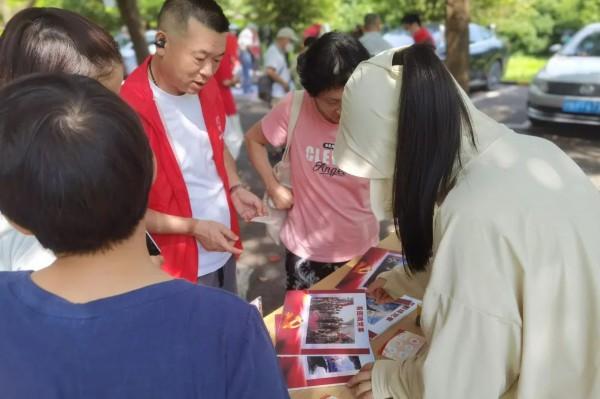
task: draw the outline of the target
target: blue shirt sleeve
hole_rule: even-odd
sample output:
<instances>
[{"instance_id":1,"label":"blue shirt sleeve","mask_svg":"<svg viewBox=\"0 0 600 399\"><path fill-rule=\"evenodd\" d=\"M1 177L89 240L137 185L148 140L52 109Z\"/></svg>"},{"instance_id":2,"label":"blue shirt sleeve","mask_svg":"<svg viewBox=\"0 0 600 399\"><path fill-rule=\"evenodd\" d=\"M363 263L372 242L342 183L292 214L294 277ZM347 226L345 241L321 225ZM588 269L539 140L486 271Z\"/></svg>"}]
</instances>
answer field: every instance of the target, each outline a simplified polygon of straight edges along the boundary
<instances>
[{"instance_id":1,"label":"blue shirt sleeve","mask_svg":"<svg viewBox=\"0 0 600 399\"><path fill-rule=\"evenodd\" d=\"M237 330L228 347L227 366L228 380L227 399L253 399L257 398L266 399L273 399L290 398L279 367L274 349L263 322L255 308L250 305L245 322Z\"/></svg>"}]
</instances>

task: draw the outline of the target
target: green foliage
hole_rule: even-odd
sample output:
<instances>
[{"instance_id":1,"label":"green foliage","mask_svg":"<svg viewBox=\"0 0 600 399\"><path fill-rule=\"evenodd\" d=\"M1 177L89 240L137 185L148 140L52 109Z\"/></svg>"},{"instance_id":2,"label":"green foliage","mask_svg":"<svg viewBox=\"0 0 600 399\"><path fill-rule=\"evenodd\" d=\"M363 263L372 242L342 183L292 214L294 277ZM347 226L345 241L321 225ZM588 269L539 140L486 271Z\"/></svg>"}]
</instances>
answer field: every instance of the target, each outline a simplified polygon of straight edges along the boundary
<instances>
[{"instance_id":1,"label":"green foliage","mask_svg":"<svg viewBox=\"0 0 600 399\"><path fill-rule=\"evenodd\" d=\"M354 29L357 24L362 25L365 14L373 12L377 13L381 16L386 27L392 29L400 26L402 17L409 12L415 12L419 13L424 21L434 21L438 22L444 20L445 16L445 0L399 0L391 1L369 0L338 0L338 5L335 19L333 25L338 29L346 31Z\"/></svg>"},{"instance_id":2,"label":"green foliage","mask_svg":"<svg viewBox=\"0 0 600 399\"><path fill-rule=\"evenodd\" d=\"M268 26L275 29L285 26L289 26L299 31L312 24L318 22L328 22L332 15L335 15L336 10L337 0L252 0L248 2L254 7L250 16L256 22L263 26Z\"/></svg>"},{"instance_id":3,"label":"green foliage","mask_svg":"<svg viewBox=\"0 0 600 399\"><path fill-rule=\"evenodd\" d=\"M471 7L472 12L471 20L484 25L495 24L499 34L507 38L513 52L531 54L547 54L547 49L551 44L560 42L561 35L567 30L576 31L588 23L600 21L600 2L595 0L473 0Z\"/></svg>"},{"instance_id":4,"label":"green foliage","mask_svg":"<svg viewBox=\"0 0 600 399\"><path fill-rule=\"evenodd\" d=\"M376 12L381 15L386 26L391 29L399 27L402 16L407 12L419 12L425 21L442 22L445 17L446 0L218 0L223 7L231 21L242 27L250 21L274 29L288 25L299 31L316 22L329 24L332 28L349 32L362 23L364 15L370 12ZM566 31L576 31L586 24L600 21L600 0L470 0L471 21L484 25L496 24L498 33L507 39L513 53L546 54L549 46L560 41L561 35ZM38 6L51 6L67 8L87 16L113 32L118 30L123 24L117 9L105 9L102 0L4 0L1 16L9 18L11 13L32 3ZM164 0L138 0L141 15L151 26L155 26L157 14Z\"/></svg>"},{"instance_id":5,"label":"green foliage","mask_svg":"<svg viewBox=\"0 0 600 399\"><path fill-rule=\"evenodd\" d=\"M111 32L117 30L121 25L120 15L116 8L106 9L102 0L88 0L84 1L78 0L37 0L34 5L41 7L55 7L64 8L81 14L87 17L101 25Z\"/></svg>"}]
</instances>

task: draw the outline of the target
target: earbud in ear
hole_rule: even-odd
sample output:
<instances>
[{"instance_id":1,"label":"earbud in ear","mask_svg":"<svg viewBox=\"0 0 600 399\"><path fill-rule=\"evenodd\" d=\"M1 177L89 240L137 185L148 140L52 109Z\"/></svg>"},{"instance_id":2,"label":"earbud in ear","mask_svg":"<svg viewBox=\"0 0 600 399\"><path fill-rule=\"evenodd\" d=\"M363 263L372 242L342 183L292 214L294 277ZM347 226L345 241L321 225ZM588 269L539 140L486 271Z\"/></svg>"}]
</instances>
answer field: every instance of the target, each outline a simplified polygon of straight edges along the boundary
<instances>
[{"instance_id":1,"label":"earbud in ear","mask_svg":"<svg viewBox=\"0 0 600 399\"><path fill-rule=\"evenodd\" d=\"M166 40L163 38L159 38L161 39L157 39L154 44L159 48L165 48Z\"/></svg>"}]
</instances>

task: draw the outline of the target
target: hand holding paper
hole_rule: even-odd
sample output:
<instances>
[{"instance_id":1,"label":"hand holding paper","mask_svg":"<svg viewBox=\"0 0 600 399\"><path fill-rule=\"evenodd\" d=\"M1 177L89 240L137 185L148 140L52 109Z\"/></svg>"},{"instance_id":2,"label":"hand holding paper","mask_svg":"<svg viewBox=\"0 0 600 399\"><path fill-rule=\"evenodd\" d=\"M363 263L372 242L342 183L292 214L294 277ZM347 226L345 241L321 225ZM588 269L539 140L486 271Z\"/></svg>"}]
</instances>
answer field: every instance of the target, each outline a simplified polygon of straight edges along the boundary
<instances>
[{"instance_id":1,"label":"hand holding paper","mask_svg":"<svg viewBox=\"0 0 600 399\"><path fill-rule=\"evenodd\" d=\"M389 295L385 290L384 287L386 280L382 278L377 278L374 282L369 285L367 289L367 294L375 299L377 303L382 304L391 302L395 299Z\"/></svg>"}]
</instances>

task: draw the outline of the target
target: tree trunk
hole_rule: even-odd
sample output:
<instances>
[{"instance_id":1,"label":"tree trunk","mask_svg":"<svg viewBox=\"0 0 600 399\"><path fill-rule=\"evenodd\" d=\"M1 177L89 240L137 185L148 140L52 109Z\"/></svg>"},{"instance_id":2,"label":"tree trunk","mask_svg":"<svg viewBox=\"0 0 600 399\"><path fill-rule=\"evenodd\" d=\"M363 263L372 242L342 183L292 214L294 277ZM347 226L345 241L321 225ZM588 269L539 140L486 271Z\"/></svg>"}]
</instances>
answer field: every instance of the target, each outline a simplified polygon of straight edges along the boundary
<instances>
[{"instance_id":1,"label":"tree trunk","mask_svg":"<svg viewBox=\"0 0 600 399\"><path fill-rule=\"evenodd\" d=\"M469 33L468 26L470 18L469 9L469 0L447 0L446 13L446 39L447 49L446 64L449 70L457 81L465 91L468 91L469 85Z\"/></svg>"},{"instance_id":2,"label":"tree trunk","mask_svg":"<svg viewBox=\"0 0 600 399\"><path fill-rule=\"evenodd\" d=\"M140 65L149 54L148 47L145 37L145 25L138 8L137 0L117 0L118 7L120 11L121 16L127 27L132 41L138 63Z\"/></svg>"}]
</instances>

